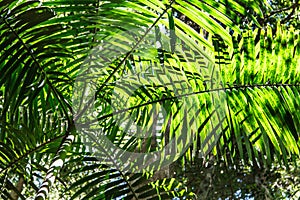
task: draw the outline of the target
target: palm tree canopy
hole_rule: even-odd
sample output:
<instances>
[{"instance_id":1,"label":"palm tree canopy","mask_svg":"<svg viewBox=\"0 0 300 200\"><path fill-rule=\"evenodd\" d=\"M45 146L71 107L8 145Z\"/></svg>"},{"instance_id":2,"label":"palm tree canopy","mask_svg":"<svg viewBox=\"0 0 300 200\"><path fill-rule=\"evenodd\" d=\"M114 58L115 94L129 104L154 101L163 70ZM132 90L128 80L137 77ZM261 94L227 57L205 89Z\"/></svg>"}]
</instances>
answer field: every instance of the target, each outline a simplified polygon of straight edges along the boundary
<instances>
[{"instance_id":1,"label":"palm tree canopy","mask_svg":"<svg viewBox=\"0 0 300 200\"><path fill-rule=\"evenodd\" d=\"M300 74L300 56L299 23L290 20L296 18L299 13L299 1L293 1L284 8L272 1L226 0L189 0L147 0L113 0L107 1L85 0L72 1L68 0L20 1L5 0L0 2L0 160L1 198L6 199L57 199L63 196L67 199L167 199L184 197L191 200L201 193L197 182L209 180L208 188L212 188L211 166L219 172L227 170L229 176L233 168L245 173L253 169L274 172L281 166L294 169L299 162L300 104L299 86ZM202 173L207 174L208 179L190 181ZM206 198L217 197L207 193ZM244 178L235 175L238 181Z\"/></svg>"}]
</instances>

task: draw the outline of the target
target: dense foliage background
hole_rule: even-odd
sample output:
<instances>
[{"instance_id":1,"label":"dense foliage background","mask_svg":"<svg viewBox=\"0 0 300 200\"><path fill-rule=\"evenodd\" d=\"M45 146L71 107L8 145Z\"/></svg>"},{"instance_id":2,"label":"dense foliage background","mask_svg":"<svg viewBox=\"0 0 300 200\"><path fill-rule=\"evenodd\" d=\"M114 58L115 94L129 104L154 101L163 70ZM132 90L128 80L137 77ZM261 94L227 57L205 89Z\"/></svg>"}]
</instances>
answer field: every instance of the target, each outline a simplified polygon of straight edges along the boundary
<instances>
[{"instance_id":1,"label":"dense foliage background","mask_svg":"<svg viewBox=\"0 0 300 200\"><path fill-rule=\"evenodd\" d=\"M0 0L0 193L2 199L251 199L300 199L299 155L300 113L300 77L299 0L282 1L278 0L267 1L233 0L109 0L105 1L93 0L30 0ZM88 74L96 79L96 94L93 98L98 109L97 124L113 144L127 151L152 152L160 149L174 138L180 138L183 128L192 136L193 142L180 158L170 165L157 171L146 171L142 173L125 172L111 162L101 162L85 144L80 131L75 126L80 118L80 112L74 112L74 86L79 77ZM127 131L118 126L111 104L114 89L122 76L130 74L141 74L153 63L157 63L165 69L180 74L183 78L173 89L167 88L162 80L145 84L132 95L129 107L122 112L136 117L135 122L159 136L142 139L132 135L125 137ZM185 48L189 63L173 51L167 52L157 48L142 53L137 47L153 30L156 34L156 41L161 40L157 30L163 28L170 35L168 43L171 49L180 42ZM119 56L107 61L100 55L109 55L102 48L98 57L91 56L91 52L105 40L119 48ZM129 47L123 45L127 38L115 38L120 32L142 30L136 37L136 43ZM152 112L155 106L162 106L165 110L163 123L158 127L160 111ZM83 70L87 60L97 66L92 70ZM176 96L187 84L193 91ZM193 101L186 110L182 109L182 103ZM105 157L114 159L108 150ZM207 67L207 59L213 64L211 68ZM118 90L126 93L126 86ZM194 121L197 126L189 127ZM220 104L217 99L224 99ZM106 65L100 65L104 60Z\"/></svg>"}]
</instances>

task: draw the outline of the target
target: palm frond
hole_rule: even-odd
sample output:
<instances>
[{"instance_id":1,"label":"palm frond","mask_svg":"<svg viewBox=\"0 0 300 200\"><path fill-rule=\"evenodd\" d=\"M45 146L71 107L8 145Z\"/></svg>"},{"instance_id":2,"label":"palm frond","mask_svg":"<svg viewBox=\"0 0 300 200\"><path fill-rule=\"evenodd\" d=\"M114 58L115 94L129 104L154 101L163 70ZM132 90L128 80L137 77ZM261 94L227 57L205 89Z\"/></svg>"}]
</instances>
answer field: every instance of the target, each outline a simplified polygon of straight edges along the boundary
<instances>
[{"instance_id":1,"label":"palm frond","mask_svg":"<svg viewBox=\"0 0 300 200\"><path fill-rule=\"evenodd\" d=\"M268 165L277 160L285 163L299 155L299 70L299 30L286 30L279 25L275 33L268 26L251 30L240 30L239 24L244 16L252 18L255 26L260 27L264 1L232 0L209 1L195 0L107 1L83 0L10 1L0 1L0 145L1 197L8 199L18 198L25 199L37 193L36 198L45 199L56 178L68 196L72 198L97 199L119 198L130 199L163 199L190 195L184 185L172 177L171 165L162 176L153 175L153 168L164 170L164 160L173 161L182 156L165 151L165 156L149 164L152 160L144 160L139 157L123 160L127 164L121 167L115 161L126 152L153 153L174 142L173 150L184 154L179 161L193 163L198 157L205 158L209 155L233 164L238 160L258 166ZM86 131L86 126L98 129L117 150L106 146L99 146L101 139L82 137L83 133L75 130L75 125L90 134L93 130ZM96 92L86 97L76 89L83 89L89 83ZM132 174L135 168L137 163L146 166L144 173ZM28 185L25 193L18 187L18 182L24 182ZM93 102L97 110L96 116L89 109ZM81 117L86 111L90 114L86 119ZM93 141L98 145L86 145ZM99 161L99 157L108 159Z\"/></svg>"},{"instance_id":2,"label":"palm frond","mask_svg":"<svg viewBox=\"0 0 300 200\"><path fill-rule=\"evenodd\" d=\"M233 39L235 47L233 50L227 49L225 45L217 45L220 52L218 56L218 63L223 75L223 80L227 92L228 116L227 125L229 129L225 134L221 140L220 147L225 155L225 148L229 149L231 156L235 155L251 163L255 163L260 166L264 164L269 165L276 159L283 161L287 164L287 160L292 158L294 154L299 155L299 115L296 111L299 105L298 101L299 85L299 53L299 39L293 36L299 34L295 29L285 30L279 24L275 36L270 28L265 29L257 29L253 31L246 31L240 39L237 34Z\"/></svg>"}]
</instances>

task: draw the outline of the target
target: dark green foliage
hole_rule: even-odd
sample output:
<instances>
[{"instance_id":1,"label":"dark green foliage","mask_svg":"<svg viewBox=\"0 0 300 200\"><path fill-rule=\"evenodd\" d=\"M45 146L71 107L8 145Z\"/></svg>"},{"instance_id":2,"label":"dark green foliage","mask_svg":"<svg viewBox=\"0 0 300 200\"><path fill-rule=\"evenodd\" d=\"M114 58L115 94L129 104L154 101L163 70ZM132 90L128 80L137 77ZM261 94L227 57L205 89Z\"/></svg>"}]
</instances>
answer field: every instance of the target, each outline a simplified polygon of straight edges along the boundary
<instances>
[{"instance_id":1,"label":"dark green foliage","mask_svg":"<svg viewBox=\"0 0 300 200\"><path fill-rule=\"evenodd\" d=\"M168 199L175 197L190 199L205 197L209 199L224 198L282 198L286 196L297 198L299 179L298 170L295 163L299 163L300 103L299 87L300 73L300 47L298 15L299 1L284 2L276 1L269 4L264 1L232 0L192 0L152 1L138 0L131 1L121 0L102 1L90 0L77 0L13 1L5 0L0 2L0 194L3 199ZM105 149L101 152L108 161L104 163L98 160L82 137L82 132L76 129L81 116L74 108L74 99L80 99L75 87L77 81L84 76L96 77L95 106L98 110L96 123L113 144L126 151L150 153L158 150L175 138L179 147L186 150L176 162L155 172L131 173L125 172L114 162L121 153ZM158 135L144 140L132 135L127 135L133 122L128 122L123 130L118 123L134 115L135 122L145 130ZM134 92L123 110L113 110L114 89L118 89L121 102L126 102L129 88L145 76L147 81ZM157 42L165 41L164 35L159 31L163 26L169 35L167 43L170 50L155 48L148 43L153 35ZM117 57L107 59L112 47L116 47ZM191 145L181 138L182 134L188 134L192 139ZM170 75L182 78L177 81L166 81ZM123 75L134 77L119 84ZM110 44L97 50L104 40ZM156 64L164 70L158 69L148 67ZM181 55L176 47L181 46L184 51ZM124 45L130 39L135 43L131 45ZM165 112L159 114L158 107L164 108ZM127 33L126 37L118 37L120 33ZM94 63L106 63L101 68ZM82 68L94 64L98 67ZM160 122L160 114L164 117L164 122ZM148 48L139 48L142 44ZM289 173L284 168L292 169Z\"/></svg>"}]
</instances>

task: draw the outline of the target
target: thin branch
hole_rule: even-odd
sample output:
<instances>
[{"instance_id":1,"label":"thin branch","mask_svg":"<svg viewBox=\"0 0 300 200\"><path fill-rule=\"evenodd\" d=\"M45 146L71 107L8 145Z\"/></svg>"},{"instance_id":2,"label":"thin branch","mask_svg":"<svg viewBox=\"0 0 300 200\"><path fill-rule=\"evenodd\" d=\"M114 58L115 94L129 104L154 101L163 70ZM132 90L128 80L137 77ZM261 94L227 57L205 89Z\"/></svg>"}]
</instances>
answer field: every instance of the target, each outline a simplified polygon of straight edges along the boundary
<instances>
[{"instance_id":1,"label":"thin branch","mask_svg":"<svg viewBox=\"0 0 300 200\"><path fill-rule=\"evenodd\" d=\"M286 18L281 21L281 24L283 24L287 22L287 21L291 19L297 7L300 6L299 2L298 4L299 1L297 1L293 6L293 8L291 12Z\"/></svg>"},{"instance_id":2,"label":"thin branch","mask_svg":"<svg viewBox=\"0 0 300 200\"><path fill-rule=\"evenodd\" d=\"M293 9L299 5L299 0L297 1L292 5L288 7L283 8L273 11L269 12L271 13L264 18L269 18L274 15L288 10Z\"/></svg>"},{"instance_id":3,"label":"thin branch","mask_svg":"<svg viewBox=\"0 0 300 200\"><path fill-rule=\"evenodd\" d=\"M15 189L19 192L18 193L14 191L16 190L12 190L11 194L11 198L14 200L18 200L19 196L19 193L21 193L23 189L25 181L24 176L20 174L19 177L19 179L16 186L15 185Z\"/></svg>"}]
</instances>

